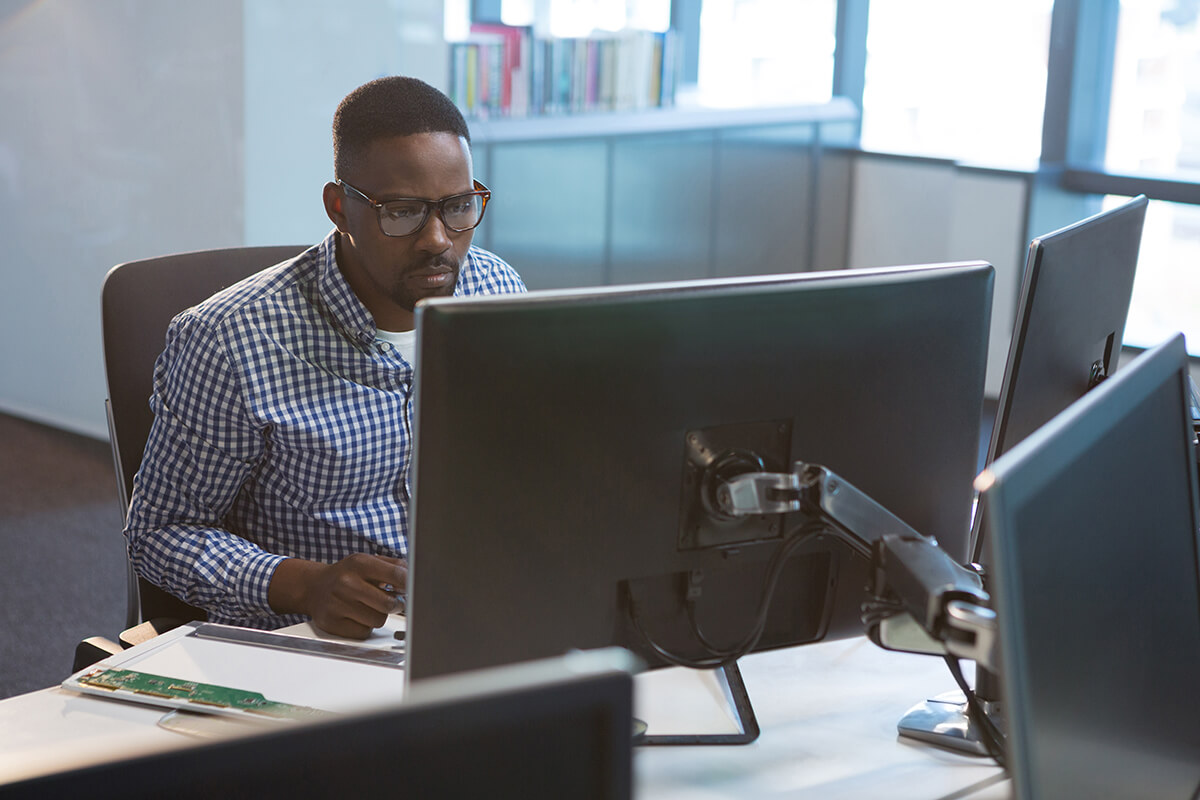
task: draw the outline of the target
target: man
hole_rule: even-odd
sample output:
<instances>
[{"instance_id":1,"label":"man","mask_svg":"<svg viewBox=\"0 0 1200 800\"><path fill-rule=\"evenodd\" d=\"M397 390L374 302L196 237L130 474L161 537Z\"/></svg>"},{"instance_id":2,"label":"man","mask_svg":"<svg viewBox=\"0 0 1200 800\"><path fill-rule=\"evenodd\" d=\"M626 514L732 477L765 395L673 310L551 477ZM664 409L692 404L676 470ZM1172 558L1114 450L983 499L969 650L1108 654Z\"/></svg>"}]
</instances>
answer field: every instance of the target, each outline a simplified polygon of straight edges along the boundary
<instances>
[{"instance_id":1,"label":"man","mask_svg":"<svg viewBox=\"0 0 1200 800\"><path fill-rule=\"evenodd\" d=\"M335 179L322 190L325 209L335 228L324 241L296 257L230 287L174 319L156 366L151 404L155 417L134 489L126 530L130 556L138 574L208 613L210 621L264 628L278 627L307 619L330 633L362 638L397 608L406 584L415 304L424 297L522 292L525 287L516 272L498 257L470 244L490 193L473 178L468 128L461 114L441 92L413 78L391 77L369 82L347 95L336 110L333 126Z\"/></svg>"}]
</instances>

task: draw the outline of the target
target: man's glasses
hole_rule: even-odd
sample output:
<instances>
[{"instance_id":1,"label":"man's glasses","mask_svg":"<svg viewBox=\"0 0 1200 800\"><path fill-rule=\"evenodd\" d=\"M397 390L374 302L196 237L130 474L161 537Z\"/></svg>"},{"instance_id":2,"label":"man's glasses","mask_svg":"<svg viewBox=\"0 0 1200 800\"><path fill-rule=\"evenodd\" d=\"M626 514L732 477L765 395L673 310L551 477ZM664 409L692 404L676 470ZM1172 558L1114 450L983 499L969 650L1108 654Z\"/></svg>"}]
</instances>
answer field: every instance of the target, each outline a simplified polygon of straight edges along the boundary
<instances>
[{"instance_id":1,"label":"man's glasses","mask_svg":"<svg viewBox=\"0 0 1200 800\"><path fill-rule=\"evenodd\" d=\"M428 200L413 198L402 198L379 203L360 190L339 179L337 183L345 190L355 195L376 210L381 230L386 236L399 237L412 235L420 231L428 220L430 211L435 209L443 223L450 231L461 232L473 229L480 224L491 193L481 182L473 181L476 191L448 197L438 200Z\"/></svg>"}]
</instances>

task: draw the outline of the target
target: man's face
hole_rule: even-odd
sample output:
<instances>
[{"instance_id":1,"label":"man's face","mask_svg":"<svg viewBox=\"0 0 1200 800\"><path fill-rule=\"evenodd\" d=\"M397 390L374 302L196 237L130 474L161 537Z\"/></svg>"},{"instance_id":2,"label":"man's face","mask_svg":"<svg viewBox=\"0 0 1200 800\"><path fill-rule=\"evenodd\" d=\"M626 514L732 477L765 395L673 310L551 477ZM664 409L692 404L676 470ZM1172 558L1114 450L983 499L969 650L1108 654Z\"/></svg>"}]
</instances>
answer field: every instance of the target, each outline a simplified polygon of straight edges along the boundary
<instances>
[{"instance_id":1,"label":"man's face","mask_svg":"<svg viewBox=\"0 0 1200 800\"><path fill-rule=\"evenodd\" d=\"M413 309L420 298L453 295L463 259L472 241L473 231L455 232L446 227L437 213L431 210L421 230L404 237L389 237L381 231L377 210L352 192L330 183L326 188L325 204L330 217L341 232L338 255L339 266L353 290L375 318L377 326L386 330L410 330L413 326ZM466 140L451 133L423 133L375 140L340 178L379 203L402 198L436 200L473 191L471 155Z\"/></svg>"}]
</instances>

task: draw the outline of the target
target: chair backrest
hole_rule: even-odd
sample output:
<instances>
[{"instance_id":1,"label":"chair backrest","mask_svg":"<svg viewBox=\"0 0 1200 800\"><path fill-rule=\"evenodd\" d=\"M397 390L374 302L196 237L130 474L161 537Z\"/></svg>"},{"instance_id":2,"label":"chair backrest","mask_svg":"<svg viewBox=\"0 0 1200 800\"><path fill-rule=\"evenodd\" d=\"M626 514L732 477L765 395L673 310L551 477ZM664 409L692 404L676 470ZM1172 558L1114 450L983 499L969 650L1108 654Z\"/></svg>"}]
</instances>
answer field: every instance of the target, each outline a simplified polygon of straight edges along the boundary
<instances>
[{"instance_id":1,"label":"chair backrest","mask_svg":"<svg viewBox=\"0 0 1200 800\"><path fill-rule=\"evenodd\" d=\"M302 252L306 246L264 246L196 251L122 263L110 269L101 288L103 346L108 392L106 406L122 513L126 512L153 418L149 405L154 362L163 348L165 332L173 316L243 278ZM131 568L127 628L144 620L165 617L187 620L203 618L203 611L190 607L154 585L136 577Z\"/></svg>"}]
</instances>

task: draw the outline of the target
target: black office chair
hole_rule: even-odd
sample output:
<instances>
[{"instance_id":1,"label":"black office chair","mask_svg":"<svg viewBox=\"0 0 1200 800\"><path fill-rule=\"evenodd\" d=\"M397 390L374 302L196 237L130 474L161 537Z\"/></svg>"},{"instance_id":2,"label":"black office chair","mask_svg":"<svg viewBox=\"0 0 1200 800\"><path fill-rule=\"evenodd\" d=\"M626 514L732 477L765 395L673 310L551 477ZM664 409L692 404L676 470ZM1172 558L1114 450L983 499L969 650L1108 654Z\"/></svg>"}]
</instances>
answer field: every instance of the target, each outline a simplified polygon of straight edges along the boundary
<instances>
[{"instance_id":1,"label":"black office chair","mask_svg":"<svg viewBox=\"0 0 1200 800\"><path fill-rule=\"evenodd\" d=\"M164 346L165 331L171 319L179 312L203 300L223 288L262 269L299 254L306 246L261 246L188 252L123 263L109 270L102 287L102 318L103 344L108 392L106 407L122 517L126 512L153 418L149 406L154 362ZM120 644L126 646L186 621L204 619L205 614L136 575L130 563L128 570L127 617ZM76 671L106 656L112 644L96 636L80 644L76 654Z\"/></svg>"}]
</instances>

